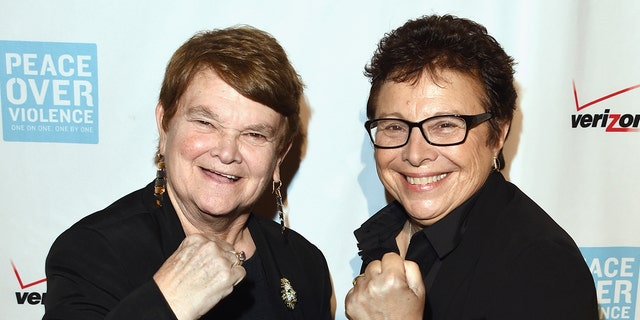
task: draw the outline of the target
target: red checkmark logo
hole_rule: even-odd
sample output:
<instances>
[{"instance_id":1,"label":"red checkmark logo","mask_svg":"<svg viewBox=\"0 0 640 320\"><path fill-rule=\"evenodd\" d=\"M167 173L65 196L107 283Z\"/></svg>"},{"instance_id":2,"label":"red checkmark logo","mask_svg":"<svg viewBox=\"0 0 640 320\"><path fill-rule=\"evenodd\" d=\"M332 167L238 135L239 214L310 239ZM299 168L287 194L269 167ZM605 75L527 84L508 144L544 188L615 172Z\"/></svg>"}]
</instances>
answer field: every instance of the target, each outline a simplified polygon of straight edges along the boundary
<instances>
[{"instance_id":1,"label":"red checkmark logo","mask_svg":"<svg viewBox=\"0 0 640 320\"><path fill-rule=\"evenodd\" d=\"M25 289L36 285L42 283L46 281L46 278L45 278L35 281L28 283L23 283L22 279L13 261L11 261L11 264L16 277L21 289Z\"/></svg>"},{"instance_id":2,"label":"red checkmark logo","mask_svg":"<svg viewBox=\"0 0 640 320\"><path fill-rule=\"evenodd\" d=\"M576 110L579 111L588 107L592 105L603 101L613 97L621 94L635 89L640 88L640 84L629 87L612 93L604 96L595 100L589 102L585 104L581 105L579 103L578 95L575 83L575 81L573 81L573 89L576 107Z\"/></svg>"}]
</instances>

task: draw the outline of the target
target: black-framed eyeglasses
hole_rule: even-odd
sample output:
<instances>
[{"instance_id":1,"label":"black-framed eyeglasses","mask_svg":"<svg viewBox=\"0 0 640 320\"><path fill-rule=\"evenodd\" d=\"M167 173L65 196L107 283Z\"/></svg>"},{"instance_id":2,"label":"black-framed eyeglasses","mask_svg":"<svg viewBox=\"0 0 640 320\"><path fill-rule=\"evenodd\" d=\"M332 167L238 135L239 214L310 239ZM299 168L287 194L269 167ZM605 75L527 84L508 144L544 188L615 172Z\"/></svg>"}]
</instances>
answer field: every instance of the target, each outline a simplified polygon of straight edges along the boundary
<instances>
[{"instance_id":1,"label":"black-framed eyeglasses","mask_svg":"<svg viewBox=\"0 0 640 320\"><path fill-rule=\"evenodd\" d=\"M373 119L365 122L365 127L374 146L378 148L388 149L401 147L407 144L413 128L418 127L426 141L430 144L436 146L449 146L461 144L465 141L469 130L474 127L492 118L492 114L489 112L475 115L440 115L428 118L418 122L411 122L403 119L395 118L387 118Z\"/></svg>"}]
</instances>

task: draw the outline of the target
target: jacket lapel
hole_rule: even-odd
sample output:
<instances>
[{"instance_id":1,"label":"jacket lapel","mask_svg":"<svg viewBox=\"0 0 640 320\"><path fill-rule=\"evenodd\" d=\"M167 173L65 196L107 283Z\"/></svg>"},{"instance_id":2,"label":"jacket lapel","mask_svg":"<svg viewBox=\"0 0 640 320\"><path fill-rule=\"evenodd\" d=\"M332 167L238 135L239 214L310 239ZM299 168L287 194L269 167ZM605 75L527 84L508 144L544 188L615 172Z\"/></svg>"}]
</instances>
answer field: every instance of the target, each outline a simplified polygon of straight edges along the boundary
<instances>
[{"instance_id":1,"label":"jacket lapel","mask_svg":"<svg viewBox=\"0 0 640 320\"><path fill-rule=\"evenodd\" d=\"M268 228L262 224L263 222L252 216L249 220L249 228L255 243L257 251L261 258L269 290L268 297L264 297L272 302L280 312L280 317L277 319L305 319L303 309L305 305L304 300L299 298L293 310L289 309L282 298L281 287L281 279L286 278L297 293L302 292L302 289L307 287L305 279L300 274L305 270L296 270L297 264L291 260L295 256L285 238L280 232L280 228Z\"/></svg>"},{"instance_id":2,"label":"jacket lapel","mask_svg":"<svg viewBox=\"0 0 640 320\"><path fill-rule=\"evenodd\" d=\"M497 217L501 215L512 194L507 187L502 176L498 174L492 174L482 194L470 212L467 222L467 228L459 245L443 262L431 289L427 294L432 305L442 307L432 312L435 319L451 318L451 313L461 313L464 308L459 303L461 302L457 296L466 294L468 288L464 287L469 284L483 251L487 250L487 244L493 233L497 223Z\"/></svg>"}]
</instances>

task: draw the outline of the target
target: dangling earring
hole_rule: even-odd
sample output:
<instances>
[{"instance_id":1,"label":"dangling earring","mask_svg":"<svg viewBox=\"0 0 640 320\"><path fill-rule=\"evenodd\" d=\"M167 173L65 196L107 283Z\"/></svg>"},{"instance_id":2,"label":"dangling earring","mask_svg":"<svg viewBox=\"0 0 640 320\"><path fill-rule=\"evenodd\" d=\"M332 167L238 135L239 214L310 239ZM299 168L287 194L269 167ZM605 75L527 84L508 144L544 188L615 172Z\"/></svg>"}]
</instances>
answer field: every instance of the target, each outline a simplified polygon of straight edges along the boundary
<instances>
[{"instance_id":1,"label":"dangling earring","mask_svg":"<svg viewBox=\"0 0 640 320\"><path fill-rule=\"evenodd\" d=\"M280 181L273 181L272 188L276 198L276 204L281 226L281 232L284 236L284 233L286 229L283 208L283 201L280 188L281 190L282 182Z\"/></svg>"},{"instance_id":2,"label":"dangling earring","mask_svg":"<svg viewBox=\"0 0 640 320\"><path fill-rule=\"evenodd\" d=\"M500 162L496 155L495 157L494 155L493 160L492 169L497 172L501 171L500 170Z\"/></svg>"},{"instance_id":3,"label":"dangling earring","mask_svg":"<svg viewBox=\"0 0 640 320\"><path fill-rule=\"evenodd\" d=\"M156 177L154 185L154 195L156 198L156 203L160 208L162 205L162 201L166 186L166 173L165 169L164 156L158 152L156 155L156 162L157 168Z\"/></svg>"}]
</instances>

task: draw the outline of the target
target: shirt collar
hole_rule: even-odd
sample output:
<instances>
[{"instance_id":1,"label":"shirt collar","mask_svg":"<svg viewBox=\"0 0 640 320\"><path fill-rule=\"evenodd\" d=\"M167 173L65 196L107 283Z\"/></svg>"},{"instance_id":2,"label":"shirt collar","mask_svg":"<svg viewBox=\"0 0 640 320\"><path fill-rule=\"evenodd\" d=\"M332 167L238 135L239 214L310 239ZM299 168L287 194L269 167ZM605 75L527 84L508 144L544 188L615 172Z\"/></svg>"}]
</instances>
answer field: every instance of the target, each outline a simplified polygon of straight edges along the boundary
<instances>
[{"instance_id":1,"label":"shirt collar","mask_svg":"<svg viewBox=\"0 0 640 320\"><path fill-rule=\"evenodd\" d=\"M442 259L454 250L459 243L466 228L466 220L471 209L477 198L478 192L444 217L432 225L424 228L421 230L434 248L439 258Z\"/></svg>"},{"instance_id":2,"label":"shirt collar","mask_svg":"<svg viewBox=\"0 0 640 320\"><path fill-rule=\"evenodd\" d=\"M380 259L385 252L399 252L395 238L402 229L407 218L407 213L399 202L393 201L383 208L368 220L358 229L354 231L363 261ZM455 249L460 242L470 218L470 212L479 196L486 188L488 182L494 179L495 174L490 174L484 185L472 196L442 219L432 225L427 227L422 230L441 260Z\"/></svg>"}]
</instances>

